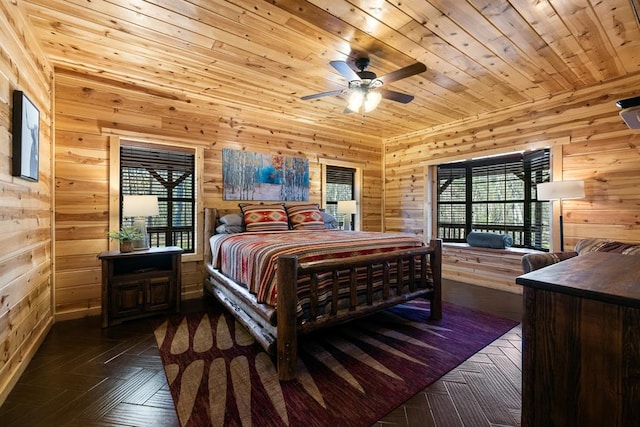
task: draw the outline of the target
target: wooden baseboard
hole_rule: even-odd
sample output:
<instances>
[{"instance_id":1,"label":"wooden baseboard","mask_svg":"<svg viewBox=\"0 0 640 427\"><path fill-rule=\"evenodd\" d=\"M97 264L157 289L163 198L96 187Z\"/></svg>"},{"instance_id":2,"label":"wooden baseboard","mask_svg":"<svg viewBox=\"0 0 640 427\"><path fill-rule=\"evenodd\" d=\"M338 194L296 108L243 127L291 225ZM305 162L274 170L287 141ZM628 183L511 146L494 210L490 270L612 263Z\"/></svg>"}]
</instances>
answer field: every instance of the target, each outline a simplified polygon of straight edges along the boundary
<instances>
[{"instance_id":1,"label":"wooden baseboard","mask_svg":"<svg viewBox=\"0 0 640 427\"><path fill-rule=\"evenodd\" d=\"M19 379L22 375L32 359L35 355L54 324L54 320L52 316L47 322L47 324L41 329L39 334L31 343L24 353L20 357L23 359L13 371L9 373L8 377L3 378L0 384L0 407L3 404Z\"/></svg>"},{"instance_id":2,"label":"wooden baseboard","mask_svg":"<svg viewBox=\"0 0 640 427\"><path fill-rule=\"evenodd\" d=\"M96 307L88 308L55 313L55 322L62 321L71 320L94 316L101 316L101 306Z\"/></svg>"}]
</instances>

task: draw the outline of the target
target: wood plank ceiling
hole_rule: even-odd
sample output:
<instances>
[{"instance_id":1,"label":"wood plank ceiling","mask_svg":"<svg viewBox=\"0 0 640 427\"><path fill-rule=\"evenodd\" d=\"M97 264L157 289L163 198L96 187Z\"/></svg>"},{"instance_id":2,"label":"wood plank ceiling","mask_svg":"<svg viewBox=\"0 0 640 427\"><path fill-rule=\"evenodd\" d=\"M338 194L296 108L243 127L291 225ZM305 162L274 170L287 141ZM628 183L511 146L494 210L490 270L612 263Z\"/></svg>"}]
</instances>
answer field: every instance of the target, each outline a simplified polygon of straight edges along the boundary
<instances>
[{"instance_id":1,"label":"wood plank ceiling","mask_svg":"<svg viewBox=\"0 0 640 427\"><path fill-rule=\"evenodd\" d=\"M139 86L143 91L183 100L202 100L218 115L269 114L339 128L356 129L385 138L470 117L626 75L640 71L640 29L630 0L311 0L230 0L147 0L24 0L22 6L55 67ZM414 101L406 105L387 100L366 116L343 113L346 103L344 95L304 101L300 96L347 87L347 81L328 64L333 60L353 61L362 55L371 58L369 70L382 75L420 60L428 67L426 72L387 85L390 89L415 95Z\"/></svg>"}]
</instances>

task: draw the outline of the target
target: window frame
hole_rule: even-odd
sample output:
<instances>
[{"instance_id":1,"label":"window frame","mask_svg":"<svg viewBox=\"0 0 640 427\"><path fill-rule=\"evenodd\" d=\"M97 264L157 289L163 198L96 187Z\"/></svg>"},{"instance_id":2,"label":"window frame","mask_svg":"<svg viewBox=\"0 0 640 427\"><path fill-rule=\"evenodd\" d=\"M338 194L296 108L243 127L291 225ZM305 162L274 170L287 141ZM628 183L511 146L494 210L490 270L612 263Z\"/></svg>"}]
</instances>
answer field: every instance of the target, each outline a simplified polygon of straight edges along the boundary
<instances>
[{"instance_id":1,"label":"window frame","mask_svg":"<svg viewBox=\"0 0 640 427\"><path fill-rule=\"evenodd\" d=\"M347 162L331 159L319 158L319 162L321 167L321 176L322 194L321 207L325 210L327 205L326 176L327 166L333 166L343 168L354 169L353 194L353 201L355 199L358 206L358 211L354 216L353 222L354 230L361 230L361 225L362 205L361 200L363 172L364 165L353 162Z\"/></svg>"},{"instance_id":2,"label":"window frame","mask_svg":"<svg viewBox=\"0 0 640 427\"><path fill-rule=\"evenodd\" d=\"M203 232L204 219L203 214L204 209L203 204L204 197L203 192L203 181L202 172L204 168L204 148L176 140L165 140L161 138L150 138L144 135L132 136L111 135L109 138L110 146L109 154L110 158L109 163L109 229L114 230L119 228L120 224L121 208L120 185L120 148L123 141L127 144L139 144L147 147L156 145L158 149L173 150L177 148L187 151L191 151L195 156L194 184L195 204L194 211L195 215L194 232L194 252L182 254L182 262L200 261L204 259L203 250L204 241ZM109 240L109 250L118 250L117 242Z\"/></svg>"},{"instance_id":3,"label":"window frame","mask_svg":"<svg viewBox=\"0 0 640 427\"><path fill-rule=\"evenodd\" d=\"M337 210L338 201L345 200L354 200L355 190L355 179L356 171L354 168L332 165L325 165L325 174L324 185L327 190L325 193L325 204L324 206L325 210L329 211L329 206L335 206L337 209L332 209L333 211ZM347 199L332 200L328 200L329 175L333 173L332 171L340 171L336 173L342 173L345 175L351 174L351 180L343 180L342 184L350 185L350 189L351 197ZM340 219L336 217L345 215L331 214L337 218L340 223ZM353 224L353 217L348 221ZM330 182L333 184L337 184L337 182Z\"/></svg>"},{"instance_id":4,"label":"window frame","mask_svg":"<svg viewBox=\"0 0 640 427\"><path fill-rule=\"evenodd\" d=\"M474 164L501 163L501 160L508 159L512 160L514 156L520 156L530 160L532 155L543 150L548 150L549 164L547 176L549 180L554 171L558 171L558 156L553 155L553 145L561 145L568 142L568 138L559 140L554 144L541 144L531 149L509 154L497 152L477 159L458 158L427 165L426 177L427 181L427 206L425 222L425 235L437 238L439 222L439 188L438 167L445 164L452 166L456 165L466 167ZM554 247L555 227L551 213L553 206L549 206L549 216L542 214L541 204L546 202L537 200L535 196L535 183L529 186L525 185L523 200L526 205L522 213L524 217L523 222L527 220L531 221L532 209L536 210L535 215L538 228L532 228L537 232L535 236L531 234L532 229L526 230L527 235L525 240L524 236L525 231L524 226L514 228L522 228L523 238L521 244L516 246L527 249L547 251ZM467 189L471 179L465 184L465 199L464 204L466 208L465 229L465 237L469 231L473 220L468 213L472 205L465 201L471 199ZM467 239L445 239L444 242L461 243ZM543 233L538 227L546 227L546 242L541 237ZM531 183L531 175L523 176L523 181ZM549 247L543 247L545 242Z\"/></svg>"}]
</instances>

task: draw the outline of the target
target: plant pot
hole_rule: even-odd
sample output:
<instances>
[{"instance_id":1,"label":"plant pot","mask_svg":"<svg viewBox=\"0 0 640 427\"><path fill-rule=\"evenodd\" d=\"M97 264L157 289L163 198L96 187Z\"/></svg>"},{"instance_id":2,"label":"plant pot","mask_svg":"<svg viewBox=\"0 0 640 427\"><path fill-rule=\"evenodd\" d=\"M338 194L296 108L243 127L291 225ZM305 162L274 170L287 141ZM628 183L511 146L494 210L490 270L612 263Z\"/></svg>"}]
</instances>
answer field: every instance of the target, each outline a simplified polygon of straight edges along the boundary
<instances>
[{"instance_id":1,"label":"plant pot","mask_svg":"<svg viewBox=\"0 0 640 427\"><path fill-rule=\"evenodd\" d=\"M123 240L125 241L120 241L120 252L124 253L128 252L132 252L134 248L133 245L133 241L129 240Z\"/></svg>"}]
</instances>

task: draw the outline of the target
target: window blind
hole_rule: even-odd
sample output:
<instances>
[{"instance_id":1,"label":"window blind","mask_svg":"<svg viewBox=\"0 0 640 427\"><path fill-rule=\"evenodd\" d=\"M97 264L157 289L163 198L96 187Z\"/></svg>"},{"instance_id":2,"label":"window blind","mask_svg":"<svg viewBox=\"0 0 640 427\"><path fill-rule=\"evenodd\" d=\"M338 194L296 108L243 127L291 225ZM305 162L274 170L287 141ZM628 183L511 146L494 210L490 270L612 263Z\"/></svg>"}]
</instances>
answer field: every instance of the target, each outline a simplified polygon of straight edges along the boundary
<instances>
[{"instance_id":1,"label":"window blind","mask_svg":"<svg viewBox=\"0 0 640 427\"><path fill-rule=\"evenodd\" d=\"M187 252L194 252L195 194L195 183L194 179L195 163L195 154L187 152L158 149L157 147L143 147L136 145L128 145L122 144L120 150L120 191L122 204L122 196L131 194L146 195L154 195L158 197L159 215L147 218L147 228L151 239L151 243L155 246L180 246ZM132 219L121 217L121 224L125 224Z\"/></svg>"},{"instance_id":2,"label":"window blind","mask_svg":"<svg viewBox=\"0 0 640 427\"><path fill-rule=\"evenodd\" d=\"M535 190L537 183L548 181L550 170L550 150L540 150L533 152L438 165L438 200L437 204L438 236L445 241L464 242L471 231L482 231L509 234L514 238L514 246L548 250L548 203L538 202L535 198Z\"/></svg>"}]
</instances>

